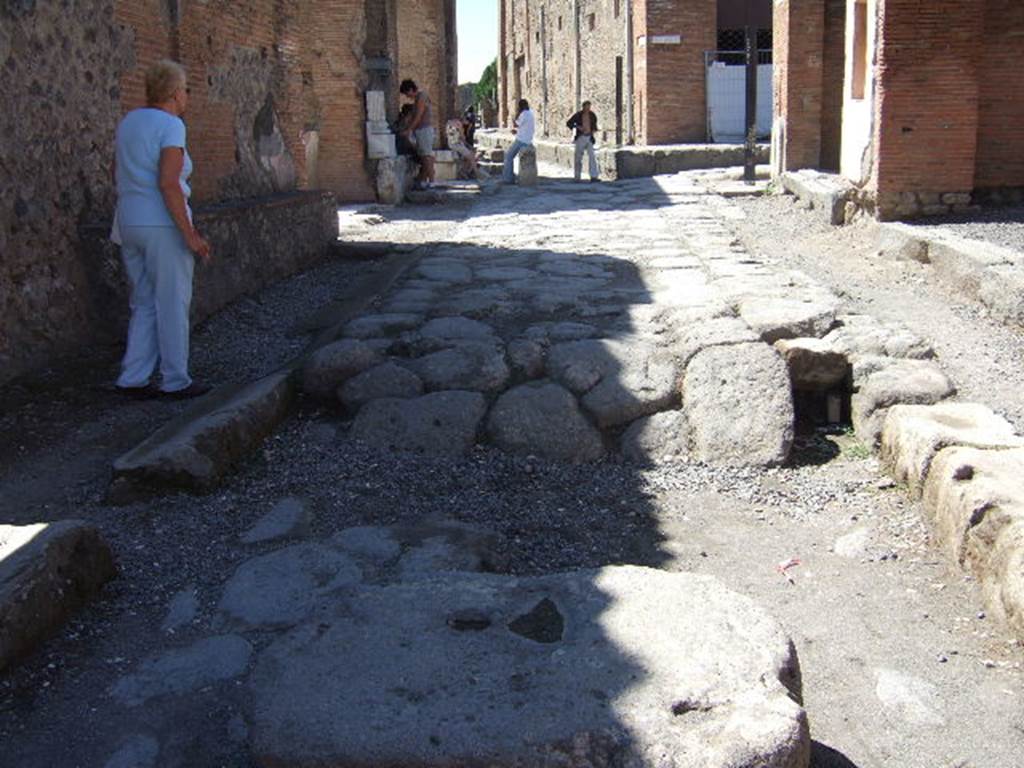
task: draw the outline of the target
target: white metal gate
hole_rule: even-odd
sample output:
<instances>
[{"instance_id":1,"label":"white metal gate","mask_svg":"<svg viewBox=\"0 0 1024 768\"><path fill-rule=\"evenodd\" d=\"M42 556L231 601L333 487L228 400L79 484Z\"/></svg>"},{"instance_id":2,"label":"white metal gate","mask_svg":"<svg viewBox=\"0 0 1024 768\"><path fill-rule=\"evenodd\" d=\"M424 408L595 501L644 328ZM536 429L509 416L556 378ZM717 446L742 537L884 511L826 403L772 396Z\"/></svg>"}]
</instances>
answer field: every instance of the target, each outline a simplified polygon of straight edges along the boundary
<instances>
[{"instance_id":1,"label":"white metal gate","mask_svg":"<svg viewBox=\"0 0 1024 768\"><path fill-rule=\"evenodd\" d=\"M705 55L707 106L707 129L709 141L717 143L741 143L745 142L746 82L745 54L741 51L706 51ZM773 119L772 50L762 50L758 52L756 129L759 140L770 137Z\"/></svg>"}]
</instances>

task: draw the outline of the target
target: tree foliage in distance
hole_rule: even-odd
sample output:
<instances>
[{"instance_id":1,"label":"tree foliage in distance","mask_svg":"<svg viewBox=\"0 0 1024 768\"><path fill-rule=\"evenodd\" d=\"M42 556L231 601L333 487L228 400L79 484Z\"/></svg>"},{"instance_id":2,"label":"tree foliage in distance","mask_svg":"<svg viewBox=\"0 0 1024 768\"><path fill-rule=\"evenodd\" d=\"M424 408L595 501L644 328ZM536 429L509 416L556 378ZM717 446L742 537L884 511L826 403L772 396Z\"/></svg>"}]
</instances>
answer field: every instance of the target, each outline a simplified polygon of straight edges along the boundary
<instances>
[{"instance_id":1,"label":"tree foliage in distance","mask_svg":"<svg viewBox=\"0 0 1024 768\"><path fill-rule=\"evenodd\" d=\"M475 101L479 104L488 103L495 104L497 100L497 62L495 58L484 70L475 88Z\"/></svg>"}]
</instances>

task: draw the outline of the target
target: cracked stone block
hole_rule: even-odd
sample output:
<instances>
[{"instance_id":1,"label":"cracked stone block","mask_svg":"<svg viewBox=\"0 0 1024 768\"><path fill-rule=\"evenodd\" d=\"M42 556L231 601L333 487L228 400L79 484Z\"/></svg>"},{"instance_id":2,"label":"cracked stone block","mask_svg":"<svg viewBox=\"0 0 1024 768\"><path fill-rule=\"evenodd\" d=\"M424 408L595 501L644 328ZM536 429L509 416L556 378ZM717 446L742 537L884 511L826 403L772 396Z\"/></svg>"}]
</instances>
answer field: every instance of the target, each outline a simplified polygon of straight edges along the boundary
<instances>
[{"instance_id":1,"label":"cracked stone block","mask_svg":"<svg viewBox=\"0 0 1024 768\"><path fill-rule=\"evenodd\" d=\"M708 577L627 566L530 578L512 578L483 574L440 575L429 581L360 588L340 595L323 613L270 644L260 655L246 691L251 752L260 765L415 765L424 768L473 764L502 768L526 766L610 765L627 753L637 765L661 765L670 754L675 768L753 768L766 765L807 768L811 754L807 718L800 705L800 669L792 641L758 605ZM457 684L440 685L454 668L464 672Z\"/></svg>"}]
</instances>

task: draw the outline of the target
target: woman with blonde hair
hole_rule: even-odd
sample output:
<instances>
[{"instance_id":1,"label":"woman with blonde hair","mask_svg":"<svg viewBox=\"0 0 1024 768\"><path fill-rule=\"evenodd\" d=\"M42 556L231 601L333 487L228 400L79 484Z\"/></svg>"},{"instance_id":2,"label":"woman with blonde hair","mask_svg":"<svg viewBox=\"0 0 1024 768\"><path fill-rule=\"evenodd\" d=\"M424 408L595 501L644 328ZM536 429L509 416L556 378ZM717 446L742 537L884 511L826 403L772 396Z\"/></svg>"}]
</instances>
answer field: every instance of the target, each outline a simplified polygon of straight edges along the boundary
<instances>
[{"instance_id":1,"label":"woman with blonde hair","mask_svg":"<svg viewBox=\"0 0 1024 768\"><path fill-rule=\"evenodd\" d=\"M150 380L159 363L162 395L173 398L190 398L206 393L211 387L195 383L188 374L189 342L189 314L195 258L210 259L210 244L194 229L189 203L192 163L186 148L186 128L182 119L189 99L185 70L174 61L162 60L151 66L145 75L147 106L128 113L117 126L113 175L118 196L112 238L122 246L122 257L131 286L131 313L126 350L116 388L127 395L142 396L150 395Z\"/></svg>"}]
</instances>

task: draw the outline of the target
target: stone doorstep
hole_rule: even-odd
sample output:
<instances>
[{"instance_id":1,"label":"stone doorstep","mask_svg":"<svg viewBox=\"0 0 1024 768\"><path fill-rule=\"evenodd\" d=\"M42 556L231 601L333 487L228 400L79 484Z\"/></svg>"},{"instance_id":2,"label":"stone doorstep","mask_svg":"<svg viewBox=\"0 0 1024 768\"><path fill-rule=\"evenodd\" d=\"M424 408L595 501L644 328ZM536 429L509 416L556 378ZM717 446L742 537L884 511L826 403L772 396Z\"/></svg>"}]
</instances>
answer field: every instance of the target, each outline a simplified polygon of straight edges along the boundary
<instances>
[{"instance_id":1,"label":"stone doorstep","mask_svg":"<svg viewBox=\"0 0 1024 768\"><path fill-rule=\"evenodd\" d=\"M185 490L202 493L211 490L242 456L252 450L284 420L290 411L296 390L291 369L271 374L250 384L206 396L173 421L159 430L138 446L116 460L113 467L114 479L109 492L112 503L129 503L156 490Z\"/></svg>"},{"instance_id":2,"label":"stone doorstep","mask_svg":"<svg viewBox=\"0 0 1024 768\"><path fill-rule=\"evenodd\" d=\"M113 554L96 529L79 520L64 520L25 526L0 525L0 673L20 657L29 653L44 639L66 621L69 615L88 601L105 583L116 575Z\"/></svg>"},{"instance_id":3,"label":"stone doorstep","mask_svg":"<svg viewBox=\"0 0 1024 768\"><path fill-rule=\"evenodd\" d=\"M961 566L970 568L979 580L988 610L993 616L1005 620L1018 639L1024 641L1024 449L990 450L961 447L951 447L938 452L925 482L924 501L942 546Z\"/></svg>"},{"instance_id":4,"label":"stone doorstep","mask_svg":"<svg viewBox=\"0 0 1024 768\"><path fill-rule=\"evenodd\" d=\"M853 191L852 186L839 175L807 170L783 173L780 178L781 184L786 191L796 196L813 210L819 212L828 223L835 225L845 224L845 206Z\"/></svg>"}]
</instances>

